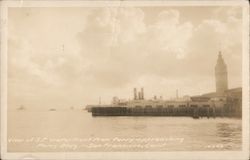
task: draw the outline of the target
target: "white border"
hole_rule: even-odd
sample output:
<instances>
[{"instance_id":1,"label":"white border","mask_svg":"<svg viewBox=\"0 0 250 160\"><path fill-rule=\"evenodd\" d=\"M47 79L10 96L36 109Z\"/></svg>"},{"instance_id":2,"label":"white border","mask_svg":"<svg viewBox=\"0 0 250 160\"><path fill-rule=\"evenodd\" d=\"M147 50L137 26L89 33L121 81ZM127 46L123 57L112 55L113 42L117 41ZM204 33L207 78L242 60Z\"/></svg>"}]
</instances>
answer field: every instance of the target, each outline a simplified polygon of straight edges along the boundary
<instances>
[{"instance_id":1,"label":"white border","mask_svg":"<svg viewBox=\"0 0 250 160\"><path fill-rule=\"evenodd\" d=\"M180 1L182 0L174 1L25 1L19 0L21 1L2 1L0 5L1 27L0 34L1 42L0 46L1 52L1 159L22 159L30 157L37 159L111 159L109 160L118 159L169 159L233 159L249 159L249 35L249 5L247 1ZM242 84L243 101L242 106L243 110L242 121L242 138L243 146L242 151L189 151L184 152L180 151L176 152L72 152L34 153L36 152L28 153L21 152L15 153L8 153L7 150L7 77L7 33L8 28L7 23L7 13L9 7L110 7L113 6L242 6L243 8L243 39L242 74L243 77Z\"/></svg>"}]
</instances>

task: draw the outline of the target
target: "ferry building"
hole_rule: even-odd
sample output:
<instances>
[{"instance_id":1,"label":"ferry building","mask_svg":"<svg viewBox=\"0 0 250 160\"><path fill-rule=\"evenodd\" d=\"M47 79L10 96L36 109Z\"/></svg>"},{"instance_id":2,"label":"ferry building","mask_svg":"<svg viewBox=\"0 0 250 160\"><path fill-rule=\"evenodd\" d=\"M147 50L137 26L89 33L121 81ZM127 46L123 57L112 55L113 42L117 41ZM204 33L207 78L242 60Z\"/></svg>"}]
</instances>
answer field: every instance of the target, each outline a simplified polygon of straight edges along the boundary
<instances>
[{"instance_id":1,"label":"ferry building","mask_svg":"<svg viewBox=\"0 0 250 160\"><path fill-rule=\"evenodd\" d=\"M134 88L133 93L133 100L122 100L116 97L113 98L112 104L108 105L90 105L86 107L90 110L93 108L92 115L110 115L108 116L116 115L123 116L121 115L144 116L146 115L151 116L188 116L199 117L208 116L206 117L214 116L214 117L218 116L223 117L223 116L232 117L241 117L242 113L242 87L238 88L228 89L228 77L227 66L222 56L221 52L219 52L215 69L215 81L216 91L214 92L202 94L203 95L189 97L185 99L180 99L178 98L174 100L163 100L162 97L158 98L156 96L152 99L144 99L144 89L137 90L137 88Z\"/></svg>"}]
</instances>

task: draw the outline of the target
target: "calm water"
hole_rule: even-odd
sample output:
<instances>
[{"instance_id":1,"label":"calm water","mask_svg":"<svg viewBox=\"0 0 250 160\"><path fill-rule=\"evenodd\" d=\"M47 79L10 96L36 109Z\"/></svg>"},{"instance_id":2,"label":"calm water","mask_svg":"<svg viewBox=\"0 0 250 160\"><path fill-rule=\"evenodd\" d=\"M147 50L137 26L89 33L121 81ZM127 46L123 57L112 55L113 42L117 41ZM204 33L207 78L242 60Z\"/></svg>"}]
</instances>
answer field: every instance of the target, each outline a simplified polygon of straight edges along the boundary
<instances>
[{"instance_id":1,"label":"calm water","mask_svg":"<svg viewBox=\"0 0 250 160\"><path fill-rule=\"evenodd\" d=\"M78 110L70 110L68 111L45 111L41 112L23 111L10 111L8 114L8 151L83 151L181 151L185 150L189 151L206 150L241 150L241 119L218 118L214 119L210 118L194 119L186 117L92 117L89 112Z\"/></svg>"}]
</instances>

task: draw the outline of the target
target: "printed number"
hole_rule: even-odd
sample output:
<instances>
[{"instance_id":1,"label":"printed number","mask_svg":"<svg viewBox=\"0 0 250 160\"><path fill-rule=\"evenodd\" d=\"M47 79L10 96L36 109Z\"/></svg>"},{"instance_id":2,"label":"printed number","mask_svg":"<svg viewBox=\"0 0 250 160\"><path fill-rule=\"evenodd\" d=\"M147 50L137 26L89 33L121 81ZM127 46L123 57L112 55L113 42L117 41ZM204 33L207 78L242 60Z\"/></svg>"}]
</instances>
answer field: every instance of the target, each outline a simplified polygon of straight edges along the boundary
<instances>
[{"instance_id":1,"label":"printed number","mask_svg":"<svg viewBox=\"0 0 250 160\"><path fill-rule=\"evenodd\" d=\"M215 144L213 145L207 145L207 148L218 149L223 148L225 147L221 144Z\"/></svg>"}]
</instances>

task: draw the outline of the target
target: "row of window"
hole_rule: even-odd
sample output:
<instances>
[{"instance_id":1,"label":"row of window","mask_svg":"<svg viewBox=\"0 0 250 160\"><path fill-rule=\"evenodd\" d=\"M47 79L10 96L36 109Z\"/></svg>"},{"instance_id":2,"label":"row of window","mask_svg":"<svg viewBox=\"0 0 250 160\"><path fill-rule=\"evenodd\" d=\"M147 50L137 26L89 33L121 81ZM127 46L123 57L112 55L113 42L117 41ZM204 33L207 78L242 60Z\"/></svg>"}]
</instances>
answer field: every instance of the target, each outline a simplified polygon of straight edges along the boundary
<instances>
[{"instance_id":1,"label":"row of window","mask_svg":"<svg viewBox=\"0 0 250 160\"><path fill-rule=\"evenodd\" d=\"M147 109L153 108L153 106L151 105L147 105L144 107ZM176 106L172 105L167 105L167 108L173 108ZM178 105L178 107L185 108L183 107L187 107L187 105ZM136 105L135 108L144 108L143 106ZM163 108L163 105L157 105L156 108ZM190 107L198 107L198 105L190 105ZM210 105L203 105L203 107L210 107Z\"/></svg>"}]
</instances>

